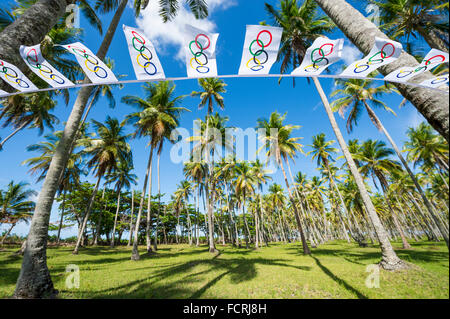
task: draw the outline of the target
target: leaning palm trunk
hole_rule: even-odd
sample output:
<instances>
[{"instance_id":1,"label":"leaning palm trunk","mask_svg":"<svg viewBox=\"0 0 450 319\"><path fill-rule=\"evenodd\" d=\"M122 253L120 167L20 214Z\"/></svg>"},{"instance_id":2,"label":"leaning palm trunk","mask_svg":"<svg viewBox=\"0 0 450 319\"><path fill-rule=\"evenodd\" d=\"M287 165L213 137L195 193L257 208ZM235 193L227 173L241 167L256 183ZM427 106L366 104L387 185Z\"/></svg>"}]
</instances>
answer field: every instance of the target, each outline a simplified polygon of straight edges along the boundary
<instances>
[{"instance_id":1,"label":"leaning palm trunk","mask_svg":"<svg viewBox=\"0 0 450 319\"><path fill-rule=\"evenodd\" d=\"M76 245L74 249L73 254L78 254L79 247L81 244L82 238L83 238L87 223L88 222L95 198L97 194L98 188L103 174L99 175L92 194L84 217L83 222L80 229Z\"/></svg>"},{"instance_id":2,"label":"leaning palm trunk","mask_svg":"<svg viewBox=\"0 0 450 319\"><path fill-rule=\"evenodd\" d=\"M63 224L64 219L65 207L66 193L66 189L64 186L63 195L62 208L60 220L59 226L58 229L57 238L56 242L58 246L60 242L60 240L61 232Z\"/></svg>"},{"instance_id":3,"label":"leaning palm trunk","mask_svg":"<svg viewBox=\"0 0 450 319\"><path fill-rule=\"evenodd\" d=\"M65 127L60 141L56 149L44 181L35 209L28 236L26 249L14 296L20 298L35 298L56 294L46 263L46 252L49 221L52 206L57 189L61 171L65 170L69 156L69 151L77 132L82 115L93 87L83 87L79 92L71 113ZM100 60L104 59L111 43L121 17L128 1L122 0L111 22L97 55ZM44 27L51 24L42 23L42 21L54 21L61 16L60 11L66 9L59 6L65 1L56 1L44 0L40 2L50 2L56 7L52 8L46 7L40 10L49 10L50 15L39 16L39 12L35 12L36 16L30 19L39 19L39 23L34 28L41 31L25 30L32 34L43 33L44 29L46 34L50 30ZM20 44L31 45L40 42L44 35L40 39L35 39L34 43L21 42ZM0 43L8 43L7 39L2 38L6 28L0 35ZM6 46L2 46L1 54ZM42 28L36 27L43 24ZM88 83L87 78L83 82ZM20 46L16 45L15 50Z\"/></svg>"},{"instance_id":4,"label":"leaning palm trunk","mask_svg":"<svg viewBox=\"0 0 450 319\"><path fill-rule=\"evenodd\" d=\"M12 230L16 225L16 223L12 223L11 226L3 237L1 241L0 242L0 246L3 245L7 237L8 237Z\"/></svg>"},{"instance_id":5,"label":"leaning palm trunk","mask_svg":"<svg viewBox=\"0 0 450 319\"><path fill-rule=\"evenodd\" d=\"M354 8L344 0L314 0L340 29L364 54L368 54L371 50L375 41L375 37L386 38L388 37L378 29L376 25L363 16L359 11ZM394 84L405 98L410 101L435 129L449 142L449 103L448 96L444 94L438 94L434 91L429 89L409 86L402 84ZM379 69L382 74L386 75L404 66L418 66L418 61L404 50L398 60ZM432 77L431 72L425 72L415 78L415 82L419 83Z\"/></svg>"},{"instance_id":6,"label":"leaning palm trunk","mask_svg":"<svg viewBox=\"0 0 450 319\"><path fill-rule=\"evenodd\" d=\"M332 127L350 170L358 187L362 199L365 205L367 214L375 230L376 235L380 243L382 255L382 259L380 265L387 270L395 270L406 267L406 264L398 258L389 240L388 235L377 213L365 186L361 175L349 151L345 141L339 128L326 96L317 77L313 77L313 80L324 106Z\"/></svg>"},{"instance_id":7,"label":"leaning palm trunk","mask_svg":"<svg viewBox=\"0 0 450 319\"><path fill-rule=\"evenodd\" d=\"M433 222L435 223L444 239L446 243L449 249L449 241L448 234L441 222L440 222L432 205L426 196L421 187L415 176L409 167L406 161L402 155L398 147L376 114L369 106L366 101L364 103L366 108L368 112L370 117L376 125L378 129L382 131L391 144L396 153L415 185L424 202L427 209L432 218Z\"/></svg>"},{"instance_id":8,"label":"leaning palm trunk","mask_svg":"<svg viewBox=\"0 0 450 319\"><path fill-rule=\"evenodd\" d=\"M16 20L4 29L0 34L0 58L4 59L25 71L29 71L19 53L19 49L21 45L31 46L40 43L48 33L56 24L60 18L64 16L67 5L73 3L73 0L39 0L27 10ZM11 87L2 81L0 84L0 88L11 93Z\"/></svg>"},{"instance_id":9,"label":"leaning palm trunk","mask_svg":"<svg viewBox=\"0 0 450 319\"><path fill-rule=\"evenodd\" d=\"M16 134L26 127L26 126L31 123L28 121L21 124L21 125L8 136L1 141L0 144L0 152L3 148L3 145Z\"/></svg>"}]
</instances>

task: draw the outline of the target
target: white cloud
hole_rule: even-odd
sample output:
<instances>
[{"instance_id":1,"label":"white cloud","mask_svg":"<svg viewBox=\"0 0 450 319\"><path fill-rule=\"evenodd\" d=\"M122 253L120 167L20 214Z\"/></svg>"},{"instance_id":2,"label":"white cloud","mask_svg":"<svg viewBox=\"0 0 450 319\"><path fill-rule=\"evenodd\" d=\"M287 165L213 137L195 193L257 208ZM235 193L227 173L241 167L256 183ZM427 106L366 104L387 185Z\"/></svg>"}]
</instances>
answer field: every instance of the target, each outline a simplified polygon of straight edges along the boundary
<instances>
[{"instance_id":1,"label":"white cloud","mask_svg":"<svg viewBox=\"0 0 450 319\"><path fill-rule=\"evenodd\" d=\"M180 6L178 14L171 22L164 23L159 15L159 1L151 1L146 9L141 11L141 15L137 18L137 24L139 28L143 30L145 34L154 44L160 54L165 54L165 51L168 45L175 45L180 47L176 58L184 62L184 53L182 49L184 34L184 25L188 24L208 32L212 32L216 31L216 24L208 18L200 20L197 20L195 17L185 5ZM237 4L235 0L207 0L208 3L209 15L218 10L225 10Z\"/></svg>"}]
</instances>

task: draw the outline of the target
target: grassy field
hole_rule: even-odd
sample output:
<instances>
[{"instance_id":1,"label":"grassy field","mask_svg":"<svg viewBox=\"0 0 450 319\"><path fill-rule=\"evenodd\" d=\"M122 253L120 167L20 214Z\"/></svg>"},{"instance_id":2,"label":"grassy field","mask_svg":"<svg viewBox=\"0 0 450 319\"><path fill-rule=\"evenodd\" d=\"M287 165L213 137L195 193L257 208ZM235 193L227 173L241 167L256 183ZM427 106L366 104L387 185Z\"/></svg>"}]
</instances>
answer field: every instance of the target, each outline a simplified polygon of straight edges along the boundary
<instances>
[{"instance_id":1,"label":"grassy field","mask_svg":"<svg viewBox=\"0 0 450 319\"><path fill-rule=\"evenodd\" d=\"M449 255L445 243L432 243L428 242L412 243L413 249L403 250L399 248L400 244L395 244L397 253L402 259L418 266L406 271L392 273L380 271L380 288L367 288L365 282L368 275L366 269L367 265L378 262L380 257L379 249L375 247L359 248L355 245L339 242L335 242L313 249L313 256L304 256L299 253L299 244L274 244L269 247L258 250L234 249L230 247L218 247L221 251L220 255L214 256L207 252L206 247L193 248L186 246L161 246L156 255L145 256L138 262L130 261L130 250L125 247L113 249L102 247L81 249L78 256L71 255L71 247L52 248L48 249L48 263L55 286L60 292L60 298L326 298L449 298ZM8 297L12 295L22 259L11 254L17 249L9 248L0 252L0 298ZM68 264L77 264L80 269L80 289L66 289L65 282L67 274L65 270Z\"/></svg>"}]
</instances>

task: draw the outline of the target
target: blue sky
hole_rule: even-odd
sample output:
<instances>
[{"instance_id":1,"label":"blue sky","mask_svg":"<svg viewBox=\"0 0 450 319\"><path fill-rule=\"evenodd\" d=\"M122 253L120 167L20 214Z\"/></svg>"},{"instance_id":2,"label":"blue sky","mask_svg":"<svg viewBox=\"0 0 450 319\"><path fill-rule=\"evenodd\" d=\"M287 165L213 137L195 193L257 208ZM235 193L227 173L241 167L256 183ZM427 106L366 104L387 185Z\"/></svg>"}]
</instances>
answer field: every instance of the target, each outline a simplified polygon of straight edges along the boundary
<instances>
[{"instance_id":1,"label":"blue sky","mask_svg":"<svg viewBox=\"0 0 450 319\"><path fill-rule=\"evenodd\" d=\"M295 136L303 137L302 144L306 153L310 150L312 136L324 132L328 139L335 139L323 106L315 89L306 79L297 79L295 89L290 79L283 80L279 86L277 78L239 78L225 80L228 85L225 100L226 110L219 113L230 118L229 125L244 129L255 126L258 118L267 117L275 110L281 113L287 112L286 124L302 125L301 129L295 132ZM201 22L203 26L220 33L217 48L217 59L219 74L236 74L239 68L246 24L257 24L261 21L270 22L264 8L264 1L276 5L277 1L243 0L211 0L213 5L211 14L207 21ZM135 27L143 27L155 45L167 77L186 76L186 68L179 54L180 49L175 36L167 36L167 30L155 28L159 26L152 14L147 12L137 21L131 8L128 7L120 23ZM0 154L0 188L4 188L11 180L28 182L32 188L39 192L42 183L35 183L35 178L29 175L27 166L20 165L23 161L37 154L26 151L26 146L43 140L43 136L38 136L37 130L27 129L17 135L5 145L5 149ZM381 99L396 112L397 117L381 110L377 113L396 142L401 146L406 139L405 131L410 127L418 125L424 119L409 102L402 109L398 107L402 100L402 96L390 95ZM115 110L109 108L106 100L100 100L90 113L89 119L104 121L108 115L122 120L135 109L120 103L121 98L126 95L142 95L141 84L130 84L114 91L117 103ZM115 74L127 74L126 80L135 79L124 36L120 25L107 55L116 61ZM161 159L161 193L171 194L183 177L181 164L176 165L171 162L169 154L169 145L166 146ZM345 127L345 120L336 115L339 125L346 139L378 139L386 141L381 133L376 130L366 115L362 116L358 125L351 134L347 134ZM141 189L148 155L147 141L136 139L130 141L134 157L135 173L140 179L137 189ZM198 110L198 99L189 97L183 101L183 106L189 108L192 112L184 114L180 126L192 130L194 120L205 116L207 110ZM319 174L312 159L300 154L292 167L294 173L301 171L311 177ZM90 27L81 18L81 25L86 31L82 42L94 52L98 49L102 39L101 35ZM62 122L54 128L60 130L64 129L62 124L68 117L77 92L75 88L71 92L71 101L67 107L60 98L54 113ZM183 95L199 89L196 79L176 82L176 94ZM355 48L351 48L349 40L345 39L345 45L349 47L346 55L353 55L357 58L363 56ZM327 94L333 90L333 79L322 79L322 84ZM25 236L29 227L21 223L14 231ZM176 30L181 22L191 22L188 14L168 29ZM0 128L0 136L4 138L11 132L10 128ZM101 16L106 30L112 15ZM273 177L275 182L283 185L282 174L278 173ZM54 207L51 217L51 222L56 222L59 214ZM365 14L364 9L360 7L360 1L348 1ZM275 64L270 73L279 73L279 65ZM74 235L74 230L66 230L62 236ZM339 63L330 70L340 70L343 63ZM338 30L332 37L344 37ZM428 49L425 44L420 43L426 52ZM50 134L51 130L46 130L44 134ZM88 180L93 182L93 178L89 175ZM156 173L153 180L156 184Z\"/></svg>"}]
</instances>

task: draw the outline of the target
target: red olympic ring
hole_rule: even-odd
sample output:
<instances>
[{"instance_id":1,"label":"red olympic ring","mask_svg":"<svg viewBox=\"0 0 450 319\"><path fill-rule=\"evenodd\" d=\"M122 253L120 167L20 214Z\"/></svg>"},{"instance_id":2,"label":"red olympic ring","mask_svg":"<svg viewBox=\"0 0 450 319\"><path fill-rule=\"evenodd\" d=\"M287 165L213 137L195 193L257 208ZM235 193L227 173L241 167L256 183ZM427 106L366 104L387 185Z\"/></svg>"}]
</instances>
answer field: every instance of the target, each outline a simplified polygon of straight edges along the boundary
<instances>
[{"instance_id":1,"label":"red olympic ring","mask_svg":"<svg viewBox=\"0 0 450 319\"><path fill-rule=\"evenodd\" d=\"M131 31L132 35L133 33L134 38L136 38L138 42L142 45L143 45L147 42L145 40L141 35L134 31Z\"/></svg>"},{"instance_id":2,"label":"red olympic ring","mask_svg":"<svg viewBox=\"0 0 450 319\"><path fill-rule=\"evenodd\" d=\"M262 30L257 36L256 41L257 39L256 43L262 48L270 46L272 42L273 38L273 37L270 31L266 30ZM265 44L259 39L262 33L268 33L270 37L270 40L268 44L267 45L263 45ZM262 45L260 44L261 42L262 44Z\"/></svg>"},{"instance_id":3,"label":"red olympic ring","mask_svg":"<svg viewBox=\"0 0 450 319\"><path fill-rule=\"evenodd\" d=\"M381 51L381 55L382 59L384 59L389 58L393 56L396 50L395 51L395 46L391 43L387 43L382 47ZM387 45L388 47L388 45L392 46L392 51L391 55L387 56L386 57L385 52L384 50Z\"/></svg>"},{"instance_id":4,"label":"red olympic ring","mask_svg":"<svg viewBox=\"0 0 450 319\"><path fill-rule=\"evenodd\" d=\"M195 39L195 43L198 48L199 49L203 51L203 50L207 50L210 47L211 43L211 42L208 36L204 34L198 34ZM201 36L205 37L208 41L208 45L203 48L198 44L198 40L200 36Z\"/></svg>"},{"instance_id":5,"label":"red olympic ring","mask_svg":"<svg viewBox=\"0 0 450 319\"><path fill-rule=\"evenodd\" d=\"M322 55L320 56L325 57L331 54L334 50L334 44L330 43L327 43L323 44L320 48L320 50L318 51L323 53L324 52L323 47L327 46L331 46L331 49L329 53L327 54Z\"/></svg>"},{"instance_id":6,"label":"red olympic ring","mask_svg":"<svg viewBox=\"0 0 450 319\"><path fill-rule=\"evenodd\" d=\"M431 60L432 60L438 57L441 57L442 60L439 62L435 62L432 64L437 63L441 63L445 61L445 57L442 55L437 55L429 59L425 62L425 64L427 67L430 63L431 65Z\"/></svg>"},{"instance_id":7,"label":"red olympic ring","mask_svg":"<svg viewBox=\"0 0 450 319\"><path fill-rule=\"evenodd\" d=\"M33 61L33 62L38 63L38 59L37 52L35 48L34 48L30 50L29 50L27 54L27 57ZM31 57L30 55L31 51L32 52L34 52L34 60L32 55Z\"/></svg>"}]
</instances>

